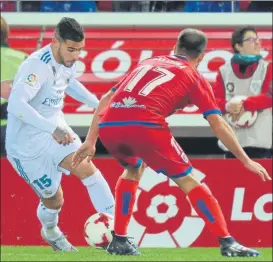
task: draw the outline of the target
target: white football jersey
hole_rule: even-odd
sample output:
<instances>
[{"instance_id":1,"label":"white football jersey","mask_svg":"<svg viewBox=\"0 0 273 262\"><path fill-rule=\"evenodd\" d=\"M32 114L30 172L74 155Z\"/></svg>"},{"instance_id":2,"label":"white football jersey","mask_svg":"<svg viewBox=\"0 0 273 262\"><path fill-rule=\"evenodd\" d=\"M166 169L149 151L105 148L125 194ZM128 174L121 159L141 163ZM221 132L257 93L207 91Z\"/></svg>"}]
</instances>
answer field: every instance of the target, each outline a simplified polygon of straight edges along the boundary
<instances>
[{"instance_id":1,"label":"white football jersey","mask_svg":"<svg viewBox=\"0 0 273 262\"><path fill-rule=\"evenodd\" d=\"M23 96L30 106L42 116L50 122L60 126L64 126L68 127L64 119L62 109L64 101L65 91L68 86L70 81L75 77L76 71L75 64L70 69L56 62L52 53L51 46L48 45L43 48L31 54L21 65L14 79L12 91L8 101L14 99L18 102ZM7 153L12 156L21 159L33 159L39 156L46 151L53 139L50 133L41 130L20 120L20 115L16 116L8 112L8 120L6 136L6 145Z\"/></svg>"}]
</instances>

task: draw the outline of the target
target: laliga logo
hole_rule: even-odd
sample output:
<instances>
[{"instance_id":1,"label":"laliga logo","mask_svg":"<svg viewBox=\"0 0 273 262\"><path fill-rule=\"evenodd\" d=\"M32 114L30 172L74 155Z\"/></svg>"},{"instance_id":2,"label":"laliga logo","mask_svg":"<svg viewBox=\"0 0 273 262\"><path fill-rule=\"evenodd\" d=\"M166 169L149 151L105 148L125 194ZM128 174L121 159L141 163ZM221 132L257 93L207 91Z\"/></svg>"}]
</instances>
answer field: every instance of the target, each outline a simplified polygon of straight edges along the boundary
<instances>
[{"instance_id":1,"label":"laliga logo","mask_svg":"<svg viewBox=\"0 0 273 262\"><path fill-rule=\"evenodd\" d=\"M170 179L162 174L158 174L148 167L146 169L140 182L137 194L137 200L134 208L134 212L129 225L128 230L129 234L133 236L137 244L141 247L188 247L197 239L203 230L205 223L197 214L190 204L182 190ZM194 168L193 173L199 181L204 180L205 174Z\"/></svg>"}]
</instances>

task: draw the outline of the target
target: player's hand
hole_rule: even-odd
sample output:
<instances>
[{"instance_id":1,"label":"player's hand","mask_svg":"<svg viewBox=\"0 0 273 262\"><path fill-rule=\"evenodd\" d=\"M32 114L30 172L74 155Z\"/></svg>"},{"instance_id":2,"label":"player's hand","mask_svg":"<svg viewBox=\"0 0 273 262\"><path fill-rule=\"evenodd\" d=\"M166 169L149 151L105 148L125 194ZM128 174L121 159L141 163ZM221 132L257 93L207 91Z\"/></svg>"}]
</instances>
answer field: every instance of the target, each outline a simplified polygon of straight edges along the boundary
<instances>
[{"instance_id":1,"label":"player's hand","mask_svg":"<svg viewBox=\"0 0 273 262\"><path fill-rule=\"evenodd\" d=\"M60 144L66 145L73 142L73 138L71 134L65 129L61 127L57 127L53 133L52 135L55 140Z\"/></svg>"},{"instance_id":2,"label":"player's hand","mask_svg":"<svg viewBox=\"0 0 273 262\"><path fill-rule=\"evenodd\" d=\"M94 144L89 141L85 141L81 146L74 154L72 158L72 168L76 168L87 156L87 162L90 162L93 157L95 154L96 149L95 144Z\"/></svg>"},{"instance_id":3,"label":"player's hand","mask_svg":"<svg viewBox=\"0 0 273 262\"><path fill-rule=\"evenodd\" d=\"M227 102L226 107L227 112L234 114L239 114L243 106L243 102L242 101L240 102Z\"/></svg>"},{"instance_id":4,"label":"player's hand","mask_svg":"<svg viewBox=\"0 0 273 262\"><path fill-rule=\"evenodd\" d=\"M249 160L249 163L248 161L246 165L245 163L245 167L252 172L253 172L259 175L263 181L269 180L273 180L271 178L263 166L258 163L251 160Z\"/></svg>"}]
</instances>

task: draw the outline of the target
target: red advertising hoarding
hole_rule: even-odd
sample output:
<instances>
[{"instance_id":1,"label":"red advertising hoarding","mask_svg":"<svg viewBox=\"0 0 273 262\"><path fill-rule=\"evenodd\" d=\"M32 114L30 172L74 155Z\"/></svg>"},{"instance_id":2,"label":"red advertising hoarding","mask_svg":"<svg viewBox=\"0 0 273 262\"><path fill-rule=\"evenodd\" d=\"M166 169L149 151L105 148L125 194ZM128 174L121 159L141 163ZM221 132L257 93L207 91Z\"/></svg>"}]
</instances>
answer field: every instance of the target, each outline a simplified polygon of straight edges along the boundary
<instances>
[{"instance_id":1,"label":"red advertising hoarding","mask_svg":"<svg viewBox=\"0 0 273 262\"><path fill-rule=\"evenodd\" d=\"M78 79L91 91L96 94L98 98L116 84L116 82L130 70L140 61L151 56L171 54L178 35L182 28L165 29L151 28L132 28L85 28L86 42L85 50L81 52L80 59L77 63ZM212 83L214 82L218 68L232 57L232 50L230 40L233 29L203 29L209 39L205 57L198 67L198 70ZM41 28L12 28L9 42L12 47L31 53L36 49L47 44L51 41L53 34L53 29L48 29L42 34L42 38L38 42L41 32ZM82 105L70 97L66 96L64 110L68 123L74 127L80 126L87 127L90 122L90 115L94 110L86 105ZM197 106L188 106L168 119L170 127L203 127L207 128L207 123L199 112ZM258 29L259 35L262 41L262 45L263 49L262 54L266 60L272 61L272 30L264 29ZM189 130L189 134L197 133ZM174 135L179 135L179 132Z\"/></svg>"},{"instance_id":2,"label":"red advertising hoarding","mask_svg":"<svg viewBox=\"0 0 273 262\"><path fill-rule=\"evenodd\" d=\"M208 186L220 204L227 221L230 232L244 245L255 247L272 247L272 185L269 181L263 183L258 176L247 171L239 161L214 159L207 160L199 159L192 159L195 176ZM129 228L130 235L134 237L137 244L143 247L200 247L217 246L217 240L204 226L204 222L191 207L184 193L170 180L162 174L157 174L147 167L139 185L138 192L138 198ZM40 245L44 244L40 236L40 225L36 215L36 211L39 201L34 192L12 168L6 159L1 158L1 245ZM81 182L74 176L64 176L62 183L65 201L60 216L60 227L69 238L74 245L87 245L84 238L83 227L87 218L95 212L94 208L90 202L87 192ZM122 168L115 160L108 158L98 158L93 161L104 175L113 193L118 176L122 173ZM259 160L265 167L272 177L272 160Z\"/></svg>"}]
</instances>

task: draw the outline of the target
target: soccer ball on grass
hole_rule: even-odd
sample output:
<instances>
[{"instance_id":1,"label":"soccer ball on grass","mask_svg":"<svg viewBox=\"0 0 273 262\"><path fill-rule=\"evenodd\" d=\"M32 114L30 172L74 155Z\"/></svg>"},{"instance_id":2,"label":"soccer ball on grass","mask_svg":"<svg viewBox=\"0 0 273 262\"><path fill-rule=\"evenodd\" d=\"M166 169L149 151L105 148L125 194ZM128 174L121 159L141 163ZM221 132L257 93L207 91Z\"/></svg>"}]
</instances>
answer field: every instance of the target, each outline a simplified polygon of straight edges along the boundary
<instances>
[{"instance_id":1,"label":"soccer ball on grass","mask_svg":"<svg viewBox=\"0 0 273 262\"><path fill-rule=\"evenodd\" d=\"M114 218L112 215L105 213L96 213L88 218L84 226L85 239L87 242L91 247L102 248L106 248L108 245L112 240L112 236L111 231L113 230L114 226Z\"/></svg>"}]
</instances>

